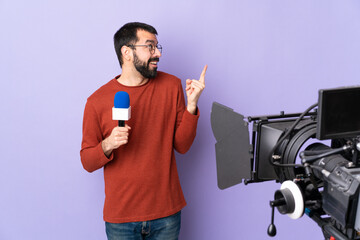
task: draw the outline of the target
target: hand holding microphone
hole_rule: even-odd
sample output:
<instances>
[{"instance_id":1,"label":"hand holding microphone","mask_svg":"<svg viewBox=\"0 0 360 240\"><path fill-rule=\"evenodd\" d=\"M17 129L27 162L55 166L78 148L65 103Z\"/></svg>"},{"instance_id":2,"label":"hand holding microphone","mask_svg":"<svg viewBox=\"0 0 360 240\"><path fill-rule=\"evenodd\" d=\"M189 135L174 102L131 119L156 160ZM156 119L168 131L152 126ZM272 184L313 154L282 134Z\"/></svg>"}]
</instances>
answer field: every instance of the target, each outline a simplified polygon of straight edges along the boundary
<instances>
[{"instance_id":1,"label":"hand holding microphone","mask_svg":"<svg viewBox=\"0 0 360 240\"><path fill-rule=\"evenodd\" d=\"M111 152L115 149L116 149L125 144L127 144L128 141L129 131L131 129L126 123L124 127L120 127L118 126L113 129L110 135L110 136L103 140L102 144L102 148L106 156L110 156Z\"/></svg>"},{"instance_id":2,"label":"hand holding microphone","mask_svg":"<svg viewBox=\"0 0 360 240\"><path fill-rule=\"evenodd\" d=\"M116 149L128 142L129 131L131 128L124 122L130 119L131 115L130 99L128 93L120 91L115 94L114 101L114 106L112 109L112 120L118 120L118 126L113 129L109 137L103 140L102 144L102 148L106 156L110 156L111 152Z\"/></svg>"}]
</instances>

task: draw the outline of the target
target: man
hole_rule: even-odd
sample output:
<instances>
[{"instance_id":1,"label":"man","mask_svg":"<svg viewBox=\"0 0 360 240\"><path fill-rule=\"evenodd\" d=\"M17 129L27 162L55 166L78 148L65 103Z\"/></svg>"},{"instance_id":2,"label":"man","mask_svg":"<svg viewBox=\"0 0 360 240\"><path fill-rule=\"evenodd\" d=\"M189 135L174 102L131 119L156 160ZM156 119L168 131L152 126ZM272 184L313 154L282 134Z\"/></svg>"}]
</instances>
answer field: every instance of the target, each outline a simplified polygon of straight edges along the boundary
<instances>
[{"instance_id":1,"label":"man","mask_svg":"<svg viewBox=\"0 0 360 240\"><path fill-rule=\"evenodd\" d=\"M175 160L174 149L181 153L187 152L195 137L199 112L197 108L197 102L205 86L205 73L208 66L204 67L199 80L186 80L187 105L186 106L180 79L163 72L157 72L158 63L161 56L162 47L158 43L156 29L149 25L135 22L126 24L115 33L114 38L115 49L122 69L122 74L113 79L93 93L87 100L84 113L82 147L80 153L83 166L87 171L91 172L104 167L105 192L104 217L108 239L163 239L169 240L178 239L180 224L181 209L186 205L179 181ZM115 92L124 91L130 95L131 118L124 127L117 127L117 121L112 120L112 109Z\"/></svg>"}]
</instances>

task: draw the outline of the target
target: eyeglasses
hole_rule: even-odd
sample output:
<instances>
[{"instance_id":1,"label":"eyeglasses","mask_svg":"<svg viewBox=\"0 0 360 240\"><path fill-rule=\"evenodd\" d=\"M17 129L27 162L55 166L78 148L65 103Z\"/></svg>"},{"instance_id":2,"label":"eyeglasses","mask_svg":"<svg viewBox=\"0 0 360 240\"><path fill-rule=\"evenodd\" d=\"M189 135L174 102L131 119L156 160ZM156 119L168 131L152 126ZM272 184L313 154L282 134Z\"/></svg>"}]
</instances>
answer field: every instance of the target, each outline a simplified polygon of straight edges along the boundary
<instances>
[{"instance_id":1,"label":"eyeglasses","mask_svg":"<svg viewBox=\"0 0 360 240\"><path fill-rule=\"evenodd\" d=\"M159 44L155 45L157 46L150 44L146 45L127 45L127 46L132 48L139 47L147 47L152 55L153 54L155 53L155 49L157 48L160 52L161 54L162 52L162 46Z\"/></svg>"}]
</instances>

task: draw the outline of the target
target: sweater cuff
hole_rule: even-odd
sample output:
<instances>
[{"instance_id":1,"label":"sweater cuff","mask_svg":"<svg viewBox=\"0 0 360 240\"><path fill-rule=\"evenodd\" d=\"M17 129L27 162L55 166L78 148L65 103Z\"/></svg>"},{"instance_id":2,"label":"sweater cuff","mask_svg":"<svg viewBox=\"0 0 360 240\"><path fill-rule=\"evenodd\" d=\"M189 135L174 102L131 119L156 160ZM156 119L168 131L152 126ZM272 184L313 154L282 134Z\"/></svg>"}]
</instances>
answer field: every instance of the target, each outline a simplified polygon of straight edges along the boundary
<instances>
[{"instance_id":1,"label":"sweater cuff","mask_svg":"<svg viewBox=\"0 0 360 240\"><path fill-rule=\"evenodd\" d=\"M112 151L110 155L108 158L105 154L102 148L102 140L98 145L97 150L98 148L98 158L102 164L103 165L104 165L109 162L113 160L114 156L113 152Z\"/></svg>"},{"instance_id":2,"label":"sweater cuff","mask_svg":"<svg viewBox=\"0 0 360 240\"><path fill-rule=\"evenodd\" d=\"M190 121L197 121L199 119L200 113L199 109L197 106L196 114L191 114L189 111L185 110L183 118Z\"/></svg>"}]
</instances>

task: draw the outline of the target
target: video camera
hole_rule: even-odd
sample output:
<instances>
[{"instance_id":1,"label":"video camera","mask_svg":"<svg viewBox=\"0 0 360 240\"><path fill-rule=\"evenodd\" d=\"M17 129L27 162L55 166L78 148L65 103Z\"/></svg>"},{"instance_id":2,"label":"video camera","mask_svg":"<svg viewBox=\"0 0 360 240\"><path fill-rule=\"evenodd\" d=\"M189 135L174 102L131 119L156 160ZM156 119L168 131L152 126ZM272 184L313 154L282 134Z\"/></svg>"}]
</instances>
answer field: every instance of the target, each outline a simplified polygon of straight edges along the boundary
<instances>
[{"instance_id":1,"label":"video camera","mask_svg":"<svg viewBox=\"0 0 360 240\"><path fill-rule=\"evenodd\" d=\"M346 240L351 239L360 239L360 204L359 200L360 184L360 112L357 108L360 104L360 86L319 90L318 103L311 106L303 113L271 115L252 117L245 117L232 109L215 102L212 104L211 123L213 133L217 141L215 145L218 185L221 190L241 183L243 179L245 184L275 180L281 184L281 188L274 193L274 200L270 201L272 212L271 223L268 229L268 236L276 236L276 229L274 223L274 207L282 214L287 214L290 218L297 219L306 214L320 226L326 239Z\"/></svg>"}]
</instances>

